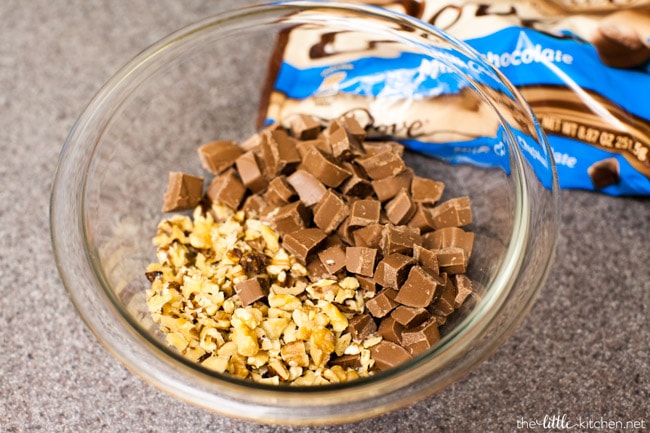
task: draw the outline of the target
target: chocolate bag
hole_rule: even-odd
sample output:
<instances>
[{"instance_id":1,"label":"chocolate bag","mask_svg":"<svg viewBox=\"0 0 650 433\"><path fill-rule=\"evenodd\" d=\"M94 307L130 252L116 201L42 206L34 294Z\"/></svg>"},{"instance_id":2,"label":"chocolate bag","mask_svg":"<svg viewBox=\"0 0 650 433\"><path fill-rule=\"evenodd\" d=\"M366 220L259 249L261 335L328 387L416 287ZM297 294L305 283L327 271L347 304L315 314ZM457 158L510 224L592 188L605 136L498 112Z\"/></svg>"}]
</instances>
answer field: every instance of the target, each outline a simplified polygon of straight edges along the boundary
<instances>
[{"instance_id":1,"label":"chocolate bag","mask_svg":"<svg viewBox=\"0 0 650 433\"><path fill-rule=\"evenodd\" d=\"M412 0L374 3L417 17L465 41L501 71L521 92L533 110L547 136L555 158L561 187L600 191L612 195L650 195L650 7L574 13L547 3L507 2L480 3ZM414 53L391 53L389 47L378 47L366 44L355 35L344 32L322 34L307 27L297 27L280 35L276 58L270 74L271 86L263 99L260 118L266 122L283 122L294 113L303 112L326 118L337 117L351 111L372 118L371 135L391 135L413 149L453 162L498 165L502 159L498 131L488 133L489 122L464 120L462 129L442 131L420 131L417 113L426 110L442 113L439 124L454 125L454 118L444 118L445 106L466 103L462 88L454 88L452 79L445 83L446 72L431 62L425 62ZM475 109L466 111L478 116L482 113ZM468 149L459 156L458 146ZM354 68L346 69L345 64L355 64Z\"/></svg>"}]
</instances>

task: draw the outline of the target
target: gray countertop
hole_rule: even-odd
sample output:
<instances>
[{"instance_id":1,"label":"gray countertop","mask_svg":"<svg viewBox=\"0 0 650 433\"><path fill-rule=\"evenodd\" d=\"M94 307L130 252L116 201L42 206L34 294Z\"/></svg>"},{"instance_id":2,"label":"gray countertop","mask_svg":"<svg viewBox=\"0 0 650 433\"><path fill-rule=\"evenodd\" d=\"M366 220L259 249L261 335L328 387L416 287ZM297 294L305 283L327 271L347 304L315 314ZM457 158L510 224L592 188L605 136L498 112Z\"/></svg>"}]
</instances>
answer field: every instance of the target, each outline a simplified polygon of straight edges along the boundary
<instances>
[{"instance_id":1,"label":"gray countertop","mask_svg":"<svg viewBox=\"0 0 650 433\"><path fill-rule=\"evenodd\" d=\"M562 227L557 260L536 305L514 335L488 360L462 380L442 392L405 409L351 425L304 428L266 426L225 418L177 401L140 380L110 356L81 322L68 298L57 273L50 243L48 217L49 193L59 151L74 120L97 89L119 67L140 50L175 29L213 13L245 3L232 0L207 1L83 0L3 0L0 4L0 172L5 182L0 189L0 376L0 432L44 431L91 432L280 432L423 432L514 431L531 429L533 421L564 414L567 421L617 422L638 421L646 432L650 427L650 199L614 198L581 191L563 191Z\"/></svg>"}]
</instances>

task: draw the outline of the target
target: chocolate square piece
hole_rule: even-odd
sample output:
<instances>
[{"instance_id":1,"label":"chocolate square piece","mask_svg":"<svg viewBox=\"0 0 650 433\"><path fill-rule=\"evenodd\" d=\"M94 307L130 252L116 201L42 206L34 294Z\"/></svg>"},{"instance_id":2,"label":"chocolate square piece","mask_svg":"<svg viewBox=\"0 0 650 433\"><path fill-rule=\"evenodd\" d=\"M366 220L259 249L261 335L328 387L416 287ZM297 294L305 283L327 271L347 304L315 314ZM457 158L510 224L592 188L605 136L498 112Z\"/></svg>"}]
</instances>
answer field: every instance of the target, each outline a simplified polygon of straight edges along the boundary
<instances>
[{"instance_id":1,"label":"chocolate square piece","mask_svg":"<svg viewBox=\"0 0 650 433\"><path fill-rule=\"evenodd\" d=\"M319 202L327 191L327 189L317 178L307 171L300 169L298 169L286 178L287 180L297 193L301 201L309 208Z\"/></svg>"},{"instance_id":2,"label":"chocolate square piece","mask_svg":"<svg viewBox=\"0 0 650 433\"><path fill-rule=\"evenodd\" d=\"M328 125L327 134L330 147L331 148L333 157L340 161L348 161L356 157L363 155L364 151L361 143L358 138L345 128L345 127L340 121L334 120Z\"/></svg>"},{"instance_id":3,"label":"chocolate square piece","mask_svg":"<svg viewBox=\"0 0 650 433\"><path fill-rule=\"evenodd\" d=\"M320 201L313 207L314 220L314 224L328 234L333 233L345 219L349 214L349 210L348 206L342 198L338 194L331 190L327 190Z\"/></svg>"},{"instance_id":4,"label":"chocolate square piece","mask_svg":"<svg viewBox=\"0 0 650 433\"><path fill-rule=\"evenodd\" d=\"M223 172L212 180L207 189L206 195L212 203L219 203L224 204L232 209L238 209L239 206L244 197L246 190L235 170L232 168Z\"/></svg>"},{"instance_id":5,"label":"chocolate square piece","mask_svg":"<svg viewBox=\"0 0 650 433\"><path fill-rule=\"evenodd\" d=\"M235 286L235 290L238 295L243 306L247 306L252 304L255 302L264 298L268 295L268 282L258 276L239 282Z\"/></svg>"},{"instance_id":6,"label":"chocolate square piece","mask_svg":"<svg viewBox=\"0 0 650 433\"><path fill-rule=\"evenodd\" d=\"M170 172L168 176L168 183L164 197L164 201L162 209L163 212L169 212L193 208L198 205L202 197L203 178L180 172Z\"/></svg>"},{"instance_id":7,"label":"chocolate square piece","mask_svg":"<svg viewBox=\"0 0 650 433\"><path fill-rule=\"evenodd\" d=\"M264 195L265 200L270 204L276 206L282 206L288 204L296 194L295 190L289 185L284 176L278 176L269 182L267 189Z\"/></svg>"},{"instance_id":8,"label":"chocolate square piece","mask_svg":"<svg viewBox=\"0 0 650 433\"><path fill-rule=\"evenodd\" d=\"M383 202L391 199L397 195L403 189L409 191L411 187L411 183L414 175L412 169L406 169L406 170L394 176L390 176L385 178L372 181L372 187L378 199Z\"/></svg>"},{"instance_id":9,"label":"chocolate square piece","mask_svg":"<svg viewBox=\"0 0 650 433\"><path fill-rule=\"evenodd\" d=\"M375 282L381 286L389 288L398 289L407 277L409 273L410 268L415 262L412 257L397 253L394 253L382 259L378 264L375 270L374 278Z\"/></svg>"},{"instance_id":10,"label":"chocolate square piece","mask_svg":"<svg viewBox=\"0 0 650 433\"><path fill-rule=\"evenodd\" d=\"M346 252L341 244L333 245L319 252L318 256L323 265L327 270L330 275L333 275L344 269L346 266Z\"/></svg>"},{"instance_id":11,"label":"chocolate square piece","mask_svg":"<svg viewBox=\"0 0 650 433\"><path fill-rule=\"evenodd\" d=\"M366 301L366 306L370 314L374 317L381 318L387 315L398 305L395 299L398 291L388 288L381 291L374 297Z\"/></svg>"},{"instance_id":12,"label":"chocolate square piece","mask_svg":"<svg viewBox=\"0 0 650 433\"><path fill-rule=\"evenodd\" d=\"M394 253L400 253L410 255L412 254L413 246L422 244L419 229L406 226L395 226L390 223L383 227L380 245L384 257Z\"/></svg>"},{"instance_id":13,"label":"chocolate square piece","mask_svg":"<svg viewBox=\"0 0 650 433\"><path fill-rule=\"evenodd\" d=\"M355 200L352 204L350 212L350 219L349 226L352 227L367 226L379 222L381 213L381 204L379 201L370 199Z\"/></svg>"},{"instance_id":14,"label":"chocolate square piece","mask_svg":"<svg viewBox=\"0 0 650 433\"><path fill-rule=\"evenodd\" d=\"M421 267L416 265L411 268L406 280L399 290L395 301L403 305L414 307L420 307L424 308L428 307L436 296L440 294L439 282L434 277Z\"/></svg>"},{"instance_id":15,"label":"chocolate square piece","mask_svg":"<svg viewBox=\"0 0 650 433\"><path fill-rule=\"evenodd\" d=\"M411 307L400 305L391 312L391 317L401 325L407 328L410 328L418 325L429 319L431 315L427 309L422 307Z\"/></svg>"},{"instance_id":16,"label":"chocolate square piece","mask_svg":"<svg viewBox=\"0 0 650 433\"><path fill-rule=\"evenodd\" d=\"M382 237L382 232L384 228L384 225L377 223L371 224L365 227L358 228L352 231L352 237L354 241L355 246L363 247L376 248L380 248L380 244Z\"/></svg>"},{"instance_id":17,"label":"chocolate square piece","mask_svg":"<svg viewBox=\"0 0 650 433\"><path fill-rule=\"evenodd\" d=\"M378 255L378 250L373 248L361 247L347 247L345 253L345 263L346 269L350 272L361 275L371 277L373 276L376 262Z\"/></svg>"},{"instance_id":18,"label":"chocolate square piece","mask_svg":"<svg viewBox=\"0 0 650 433\"><path fill-rule=\"evenodd\" d=\"M198 148L198 152L201 163L204 168L214 174L218 174L225 169L232 165L235 161L243 152L242 148L232 141L213 141L202 145Z\"/></svg>"},{"instance_id":19,"label":"chocolate square piece","mask_svg":"<svg viewBox=\"0 0 650 433\"><path fill-rule=\"evenodd\" d=\"M261 154L268 172L267 175L271 177L275 176L288 170L293 170L301 160L294 141L283 129L278 129L264 132L261 144Z\"/></svg>"},{"instance_id":20,"label":"chocolate square piece","mask_svg":"<svg viewBox=\"0 0 650 433\"><path fill-rule=\"evenodd\" d=\"M303 160L303 168L312 174L326 186L334 188L339 186L348 178L353 174L337 164L329 158L314 145L307 150Z\"/></svg>"},{"instance_id":21,"label":"chocolate square piece","mask_svg":"<svg viewBox=\"0 0 650 433\"><path fill-rule=\"evenodd\" d=\"M460 228L456 227L445 227L423 235L422 240L423 246L429 249L442 249L450 247L457 247L463 249L465 258L466 265L472 253L474 238L474 232L467 232Z\"/></svg>"},{"instance_id":22,"label":"chocolate square piece","mask_svg":"<svg viewBox=\"0 0 650 433\"><path fill-rule=\"evenodd\" d=\"M299 114L291 118L290 123L290 127L293 137L302 140L309 140L316 139L320 133L321 125L313 116L304 114Z\"/></svg>"},{"instance_id":23,"label":"chocolate square piece","mask_svg":"<svg viewBox=\"0 0 650 433\"><path fill-rule=\"evenodd\" d=\"M399 323L393 318L392 314L383 318L380 323L378 329L378 334L385 340L395 343L400 344L401 342L401 335L405 328L404 326Z\"/></svg>"},{"instance_id":24,"label":"chocolate square piece","mask_svg":"<svg viewBox=\"0 0 650 433\"><path fill-rule=\"evenodd\" d=\"M407 330L402 333L402 344L412 356L422 353L432 347L437 342L440 340L440 335L437 322L435 318L433 318L411 330Z\"/></svg>"},{"instance_id":25,"label":"chocolate square piece","mask_svg":"<svg viewBox=\"0 0 650 433\"><path fill-rule=\"evenodd\" d=\"M436 254L439 266L441 271L451 274L460 274L465 273L467 264L465 258L465 253L463 249L458 247L448 247L443 249L431 250Z\"/></svg>"},{"instance_id":26,"label":"chocolate square piece","mask_svg":"<svg viewBox=\"0 0 650 433\"><path fill-rule=\"evenodd\" d=\"M371 347L371 356L375 363L375 368L379 370L385 370L403 363L411 359L411 355L408 351L398 344L386 340L382 340L379 344Z\"/></svg>"},{"instance_id":27,"label":"chocolate square piece","mask_svg":"<svg viewBox=\"0 0 650 433\"><path fill-rule=\"evenodd\" d=\"M373 180L382 179L392 176L394 176L406 170L406 166L403 160L391 150L385 150L385 151L363 158L361 158L356 161L364 170L367 175Z\"/></svg>"},{"instance_id":28,"label":"chocolate square piece","mask_svg":"<svg viewBox=\"0 0 650 433\"><path fill-rule=\"evenodd\" d=\"M414 176L411 185L411 192L413 201L429 205L432 205L439 201L444 191L444 183L430 179L418 176Z\"/></svg>"},{"instance_id":29,"label":"chocolate square piece","mask_svg":"<svg viewBox=\"0 0 650 433\"><path fill-rule=\"evenodd\" d=\"M306 264L309 256L326 238L326 234L321 230L317 228L307 228L305 229L297 230L285 236L283 240L283 247L290 253L295 255L302 264Z\"/></svg>"},{"instance_id":30,"label":"chocolate square piece","mask_svg":"<svg viewBox=\"0 0 650 433\"><path fill-rule=\"evenodd\" d=\"M299 202L293 202L279 208L277 212L272 219L276 229L282 236L307 227L312 213L305 207L303 203L298 201Z\"/></svg>"},{"instance_id":31,"label":"chocolate square piece","mask_svg":"<svg viewBox=\"0 0 650 433\"><path fill-rule=\"evenodd\" d=\"M363 314L361 315L357 315L350 319L349 322L348 332L350 332L352 337L355 341L362 341L372 334L377 331L377 327L375 322L373 318L368 314Z\"/></svg>"},{"instance_id":32,"label":"chocolate square piece","mask_svg":"<svg viewBox=\"0 0 650 433\"><path fill-rule=\"evenodd\" d=\"M254 151L251 150L238 157L235 162L236 167L243 184L248 188L255 193L261 192L267 186L268 182L264 174L263 166Z\"/></svg>"},{"instance_id":33,"label":"chocolate square piece","mask_svg":"<svg viewBox=\"0 0 650 433\"><path fill-rule=\"evenodd\" d=\"M465 196L463 197L459 197L448 200L437 206L431 209L431 214L434 226L437 229L447 227L461 227L470 224L472 221L472 215L469 197Z\"/></svg>"},{"instance_id":34,"label":"chocolate square piece","mask_svg":"<svg viewBox=\"0 0 650 433\"><path fill-rule=\"evenodd\" d=\"M390 222L396 225L402 225L409 221L414 215L416 210L416 206L406 190L402 189L398 194L385 205L386 216Z\"/></svg>"}]
</instances>

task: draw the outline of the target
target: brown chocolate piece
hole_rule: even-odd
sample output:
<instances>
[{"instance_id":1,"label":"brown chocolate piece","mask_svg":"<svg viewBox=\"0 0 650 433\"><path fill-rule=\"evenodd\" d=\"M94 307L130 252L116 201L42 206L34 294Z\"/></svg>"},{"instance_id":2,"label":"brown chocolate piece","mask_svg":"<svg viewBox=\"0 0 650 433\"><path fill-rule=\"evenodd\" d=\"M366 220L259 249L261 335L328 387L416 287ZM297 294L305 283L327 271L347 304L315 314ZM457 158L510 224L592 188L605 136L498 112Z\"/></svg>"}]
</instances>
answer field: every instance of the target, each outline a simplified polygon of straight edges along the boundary
<instances>
[{"instance_id":1,"label":"brown chocolate piece","mask_svg":"<svg viewBox=\"0 0 650 433\"><path fill-rule=\"evenodd\" d=\"M385 370L403 363L412 358L409 352L401 346L390 341L382 340L381 342L371 348L371 356L375 363L375 368L379 370Z\"/></svg>"},{"instance_id":2,"label":"brown chocolate piece","mask_svg":"<svg viewBox=\"0 0 650 433\"><path fill-rule=\"evenodd\" d=\"M417 263L419 265L432 274L436 275L440 272L438 263L437 254L431 250L423 246L415 245L413 248L413 256Z\"/></svg>"},{"instance_id":3,"label":"brown chocolate piece","mask_svg":"<svg viewBox=\"0 0 650 433\"><path fill-rule=\"evenodd\" d=\"M366 131L353 116L342 116L337 119L344 128L353 136L362 144L366 137Z\"/></svg>"},{"instance_id":4,"label":"brown chocolate piece","mask_svg":"<svg viewBox=\"0 0 650 433\"><path fill-rule=\"evenodd\" d=\"M431 210L421 203L415 202L415 211L412 217L407 224L408 226L420 229L420 233L426 233L434 230L434 223L431 214Z\"/></svg>"},{"instance_id":5,"label":"brown chocolate piece","mask_svg":"<svg viewBox=\"0 0 650 433\"><path fill-rule=\"evenodd\" d=\"M398 304L395 300L398 291L390 288L386 288L381 291L374 297L366 301L366 307L371 315L377 318L381 318L389 314Z\"/></svg>"},{"instance_id":6,"label":"brown chocolate piece","mask_svg":"<svg viewBox=\"0 0 650 433\"><path fill-rule=\"evenodd\" d=\"M407 191L403 189L392 199L385 205L386 216L390 222L396 225L402 225L409 221L415 213L416 209L415 203L412 200Z\"/></svg>"},{"instance_id":7,"label":"brown chocolate piece","mask_svg":"<svg viewBox=\"0 0 650 433\"><path fill-rule=\"evenodd\" d=\"M437 206L431 209L431 213L433 224L436 229L447 227L461 227L471 223L472 221L472 216L469 197L465 196L448 200Z\"/></svg>"},{"instance_id":8,"label":"brown chocolate piece","mask_svg":"<svg viewBox=\"0 0 650 433\"><path fill-rule=\"evenodd\" d=\"M374 278L375 282L383 287L397 289L401 286L408 276L410 268L415 262L412 257L397 253L395 253L383 258L378 264L375 270Z\"/></svg>"},{"instance_id":9,"label":"brown chocolate piece","mask_svg":"<svg viewBox=\"0 0 650 433\"><path fill-rule=\"evenodd\" d=\"M268 294L268 281L256 275L255 277L239 282L235 285L235 290L238 295L243 306L248 306L259 300L264 299Z\"/></svg>"},{"instance_id":10,"label":"brown chocolate piece","mask_svg":"<svg viewBox=\"0 0 650 433\"><path fill-rule=\"evenodd\" d=\"M441 316L445 317L452 313L455 309L454 305L457 292L456 286L453 284L452 279L448 279L446 283L442 288L440 292L440 296L432 303L430 307L433 314L437 316Z\"/></svg>"},{"instance_id":11,"label":"brown chocolate piece","mask_svg":"<svg viewBox=\"0 0 650 433\"><path fill-rule=\"evenodd\" d=\"M296 194L295 190L289 185L284 176L278 176L269 182L267 189L264 195L265 200L271 205L278 206L282 206L288 204L293 199Z\"/></svg>"},{"instance_id":12,"label":"brown chocolate piece","mask_svg":"<svg viewBox=\"0 0 650 433\"><path fill-rule=\"evenodd\" d=\"M283 247L290 253L295 255L302 264L306 264L310 255L326 238L326 234L321 230L317 228L304 228L288 234L283 238Z\"/></svg>"},{"instance_id":13,"label":"brown chocolate piece","mask_svg":"<svg viewBox=\"0 0 650 433\"><path fill-rule=\"evenodd\" d=\"M316 256L310 260L306 266L308 273L308 278L311 282L315 283L322 279L327 279L333 277L333 275L329 273L327 269L322 262L318 256Z\"/></svg>"},{"instance_id":14,"label":"brown chocolate piece","mask_svg":"<svg viewBox=\"0 0 650 433\"><path fill-rule=\"evenodd\" d=\"M198 148L198 152L201 163L204 168L214 174L218 174L233 164L238 157L244 152L234 141L214 141L203 144Z\"/></svg>"},{"instance_id":15,"label":"brown chocolate piece","mask_svg":"<svg viewBox=\"0 0 650 433\"><path fill-rule=\"evenodd\" d=\"M302 169L298 169L286 178L287 180L297 193L303 203L309 208L319 202L327 191L326 187L310 173Z\"/></svg>"},{"instance_id":16,"label":"brown chocolate piece","mask_svg":"<svg viewBox=\"0 0 650 433\"><path fill-rule=\"evenodd\" d=\"M377 223L356 229L352 231L352 236L354 241L354 245L361 247L380 248L380 243L382 236L382 232L384 228L384 225Z\"/></svg>"},{"instance_id":17,"label":"brown chocolate piece","mask_svg":"<svg viewBox=\"0 0 650 433\"><path fill-rule=\"evenodd\" d=\"M449 247L441 249L431 250L436 254L439 266L441 271L451 274L461 274L466 272L466 266L465 253L463 249L458 247Z\"/></svg>"},{"instance_id":18,"label":"brown chocolate piece","mask_svg":"<svg viewBox=\"0 0 650 433\"><path fill-rule=\"evenodd\" d=\"M619 164L616 158L608 158L603 160L602 160L595 163L590 166L587 171L590 178L595 189L601 189L609 186L618 184L621 181Z\"/></svg>"},{"instance_id":19,"label":"brown chocolate piece","mask_svg":"<svg viewBox=\"0 0 650 433\"><path fill-rule=\"evenodd\" d=\"M293 202L279 208L277 212L272 219L276 229L280 234L285 235L304 228L308 227L310 218L311 218L310 211L305 207L303 203L298 201L299 202Z\"/></svg>"},{"instance_id":20,"label":"brown chocolate piece","mask_svg":"<svg viewBox=\"0 0 650 433\"><path fill-rule=\"evenodd\" d=\"M373 188L370 182L364 176L364 175L358 167L353 164L347 162L343 164L344 168L350 172L351 176L340 185L339 190L347 196L352 196L362 198L369 197L373 192Z\"/></svg>"},{"instance_id":21,"label":"brown chocolate piece","mask_svg":"<svg viewBox=\"0 0 650 433\"><path fill-rule=\"evenodd\" d=\"M361 275L371 277L373 276L376 262L378 255L378 250L373 248L361 247L347 247L345 253L345 263L346 269L350 272Z\"/></svg>"},{"instance_id":22,"label":"brown chocolate piece","mask_svg":"<svg viewBox=\"0 0 650 433\"><path fill-rule=\"evenodd\" d=\"M432 205L439 201L444 191L444 183L430 179L418 176L414 176L411 185L411 194L414 201L428 205Z\"/></svg>"},{"instance_id":23,"label":"brown chocolate piece","mask_svg":"<svg viewBox=\"0 0 650 433\"><path fill-rule=\"evenodd\" d=\"M410 168L394 176L385 177L385 178L372 181L372 187L378 199L383 202L391 199L397 195L402 189L410 190L413 176L413 172Z\"/></svg>"},{"instance_id":24,"label":"brown chocolate piece","mask_svg":"<svg viewBox=\"0 0 650 433\"><path fill-rule=\"evenodd\" d=\"M342 123L334 119L329 125L327 131L328 140L333 157L341 161L348 161L364 154L365 153L361 143L356 136L346 129Z\"/></svg>"},{"instance_id":25,"label":"brown chocolate piece","mask_svg":"<svg viewBox=\"0 0 650 433\"><path fill-rule=\"evenodd\" d=\"M405 328L404 326L399 323L393 318L392 314L383 318L380 323L378 329L378 333L383 339L394 343L401 344L401 335Z\"/></svg>"},{"instance_id":26,"label":"brown chocolate piece","mask_svg":"<svg viewBox=\"0 0 650 433\"><path fill-rule=\"evenodd\" d=\"M378 223L380 219L381 209L381 204L379 201L370 199L363 199L361 200L357 200L352 203L350 211L350 217L349 226L352 227L367 226L373 224Z\"/></svg>"},{"instance_id":27,"label":"brown chocolate piece","mask_svg":"<svg viewBox=\"0 0 650 433\"><path fill-rule=\"evenodd\" d=\"M260 160L258 158L254 151L251 150L238 157L235 163L236 167L243 184L253 192L256 193L260 192L267 186L268 181L264 175L264 170Z\"/></svg>"},{"instance_id":28,"label":"brown chocolate piece","mask_svg":"<svg viewBox=\"0 0 650 433\"><path fill-rule=\"evenodd\" d=\"M410 255L412 254L413 246L422 244L419 229L406 226L395 226L391 224L387 224L383 229L380 245L384 257L394 253L400 253Z\"/></svg>"},{"instance_id":29,"label":"brown chocolate piece","mask_svg":"<svg viewBox=\"0 0 650 433\"><path fill-rule=\"evenodd\" d=\"M373 318L368 314L363 314L359 315L356 315L349 320L349 325L348 330L351 334L352 338L357 341L362 341L377 331L377 327L375 322Z\"/></svg>"},{"instance_id":30,"label":"brown chocolate piece","mask_svg":"<svg viewBox=\"0 0 650 433\"><path fill-rule=\"evenodd\" d=\"M435 318L433 318L411 330L405 330L402 334L402 344L404 347L413 356L420 354L432 347L437 342L440 340L440 335L437 322Z\"/></svg>"},{"instance_id":31,"label":"brown chocolate piece","mask_svg":"<svg viewBox=\"0 0 650 433\"><path fill-rule=\"evenodd\" d=\"M327 234L333 233L345 219L349 214L349 208L343 199L338 194L331 190L327 190L320 201L313 207L314 221L315 225L323 230Z\"/></svg>"},{"instance_id":32,"label":"brown chocolate piece","mask_svg":"<svg viewBox=\"0 0 650 433\"><path fill-rule=\"evenodd\" d=\"M282 129L267 131L263 134L263 138L261 144L261 152L267 171L267 176L272 177L284 172L289 171L296 167L301 161L300 156L296 148L295 141Z\"/></svg>"},{"instance_id":33,"label":"brown chocolate piece","mask_svg":"<svg viewBox=\"0 0 650 433\"><path fill-rule=\"evenodd\" d=\"M348 215L344 220L339 226L336 233L342 240L344 242L348 245L353 245L354 243L352 236L352 231L349 225L350 218Z\"/></svg>"},{"instance_id":34,"label":"brown chocolate piece","mask_svg":"<svg viewBox=\"0 0 650 433\"><path fill-rule=\"evenodd\" d=\"M386 150L377 154L363 158L357 159L356 161L364 170L367 175L373 180L382 179L392 176L394 176L406 170L406 166L403 160L391 150Z\"/></svg>"},{"instance_id":35,"label":"brown chocolate piece","mask_svg":"<svg viewBox=\"0 0 650 433\"><path fill-rule=\"evenodd\" d=\"M268 205L262 196L255 194L248 196L245 200L242 206L242 210L251 215L259 216L263 214Z\"/></svg>"},{"instance_id":36,"label":"brown chocolate piece","mask_svg":"<svg viewBox=\"0 0 650 433\"><path fill-rule=\"evenodd\" d=\"M325 138L320 137L312 140L299 141L295 144L301 159L304 159L310 149L314 147L318 149L322 152L326 154L331 154L331 150L328 143Z\"/></svg>"},{"instance_id":37,"label":"brown chocolate piece","mask_svg":"<svg viewBox=\"0 0 650 433\"><path fill-rule=\"evenodd\" d=\"M439 283L434 277L421 267L416 265L411 268L406 280L399 290L395 301L403 305L415 307L427 308L440 292Z\"/></svg>"},{"instance_id":38,"label":"brown chocolate piece","mask_svg":"<svg viewBox=\"0 0 650 433\"><path fill-rule=\"evenodd\" d=\"M422 240L423 246L429 249L442 249L450 247L457 247L463 249L465 257L465 263L466 265L472 253L474 238L474 233L464 231L463 229L456 227L445 227L423 235Z\"/></svg>"},{"instance_id":39,"label":"brown chocolate piece","mask_svg":"<svg viewBox=\"0 0 650 433\"><path fill-rule=\"evenodd\" d=\"M377 288L375 282L373 278L360 275L356 275L356 278L359 282L360 288L365 291L369 293L375 293Z\"/></svg>"},{"instance_id":40,"label":"brown chocolate piece","mask_svg":"<svg viewBox=\"0 0 650 433\"><path fill-rule=\"evenodd\" d=\"M341 244L333 245L319 252L318 256L324 267L325 267L329 274L333 275L343 270L346 266L346 251Z\"/></svg>"},{"instance_id":41,"label":"brown chocolate piece","mask_svg":"<svg viewBox=\"0 0 650 433\"><path fill-rule=\"evenodd\" d=\"M368 156L377 154L386 151L390 151L401 158L403 155L404 150L404 146L398 142L392 141L385 141L381 142L373 141L367 141L363 143L365 151Z\"/></svg>"},{"instance_id":42,"label":"brown chocolate piece","mask_svg":"<svg viewBox=\"0 0 650 433\"><path fill-rule=\"evenodd\" d=\"M353 174L351 172L343 168L330 159L322 152L314 146L311 146L307 151L303 160L303 168L312 174L326 186L334 188L340 185Z\"/></svg>"},{"instance_id":43,"label":"brown chocolate piece","mask_svg":"<svg viewBox=\"0 0 650 433\"><path fill-rule=\"evenodd\" d=\"M320 133L321 127L320 123L312 115L299 114L291 118L290 123L290 127L293 137L302 140L309 140L316 139Z\"/></svg>"},{"instance_id":44,"label":"brown chocolate piece","mask_svg":"<svg viewBox=\"0 0 650 433\"><path fill-rule=\"evenodd\" d=\"M457 293L454 302L454 308L459 308L463 304L466 299L472 292L472 284L470 279L465 275L461 274L453 275L451 279L454 284L456 288Z\"/></svg>"},{"instance_id":45,"label":"brown chocolate piece","mask_svg":"<svg viewBox=\"0 0 650 433\"><path fill-rule=\"evenodd\" d=\"M180 172L170 172L168 176L168 183L164 197L162 211L167 212L177 211L192 208L198 205L202 197L203 178Z\"/></svg>"},{"instance_id":46,"label":"brown chocolate piece","mask_svg":"<svg viewBox=\"0 0 650 433\"><path fill-rule=\"evenodd\" d=\"M232 168L223 172L212 180L207 189L206 195L212 203L222 203L233 209L238 209L240 204L244 197L246 190L235 170Z\"/></svg>"},{"instance_id":47,"label":"brown chocolate piece","mask_svg":"<svg viewBox=\"0 0 650 433\"><path fill-rule=\"evenodd\" d=\"M349 368L354 369L361 367L361 358L359 354L355 355L344 355L336 357L330 359L330 365L337 365L345 369Z\"/></svg>"},{"instance_id":48,"label":"brown chocolate piece","mask_svg":"<svg viewBox=\"0 0 650 433\"><path fill-rule=\"evenodd\" d=\"M411 328L420 324L429 319L432 316L426 308L418 307L411 307L400 305L391 312L391 317L401 325L407 328Z\"/></svg>"}]
</instances>

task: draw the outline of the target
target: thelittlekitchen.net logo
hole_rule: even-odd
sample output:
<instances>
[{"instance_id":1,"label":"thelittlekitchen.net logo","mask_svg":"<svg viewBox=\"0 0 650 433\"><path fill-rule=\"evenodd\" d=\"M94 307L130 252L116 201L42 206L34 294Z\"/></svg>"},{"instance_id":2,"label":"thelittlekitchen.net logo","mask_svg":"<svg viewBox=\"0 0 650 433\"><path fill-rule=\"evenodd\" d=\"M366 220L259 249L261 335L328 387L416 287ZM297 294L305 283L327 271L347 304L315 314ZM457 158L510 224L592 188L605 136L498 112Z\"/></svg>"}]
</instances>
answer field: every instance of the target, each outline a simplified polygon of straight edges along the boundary
<instances>
[{"instance_id":1,"label":"thelittlekitchen.net logo","mask_svg":"<svg viewBox=\"0 0 650 433\"><path fill-rule=\"evenodd\" d=\"M518 417L516 424L517 429L524 430L549 430L554 431L573 430L577 431L582 430L591 431L604 430L602 431L622 430L639 431L647 429L647 423L645 419L633 420L610 420L602 417L598 418L586 417L588 418L578 417L572 420L565 414L559 415L545 415L540 418Z\"/></svg>"}]
</instances>

